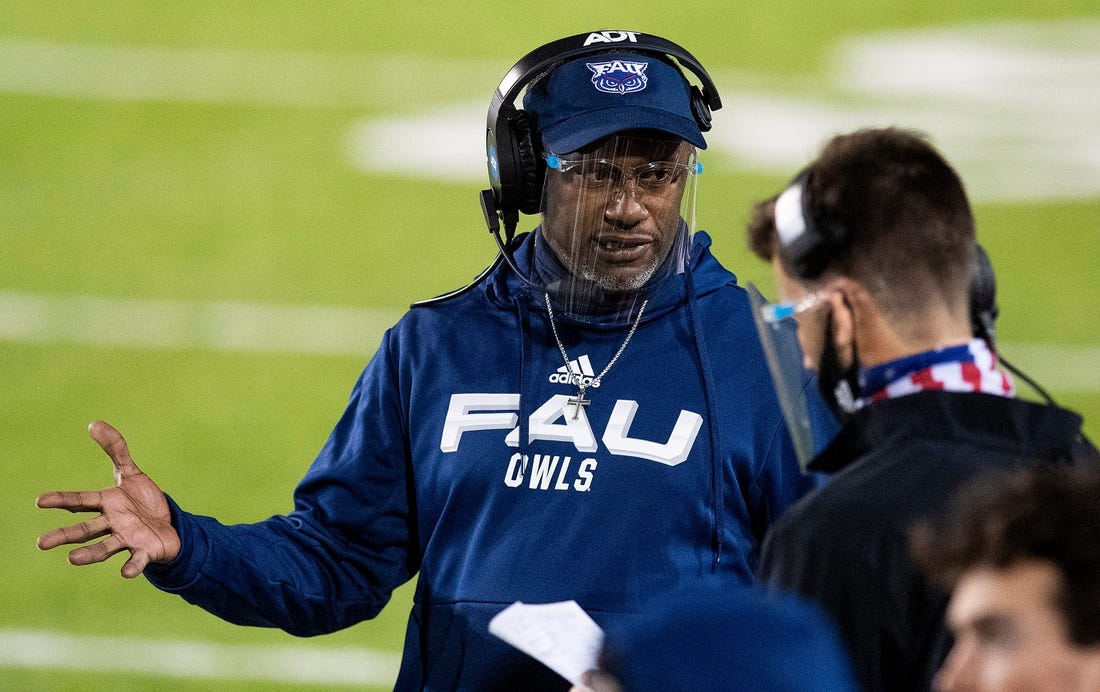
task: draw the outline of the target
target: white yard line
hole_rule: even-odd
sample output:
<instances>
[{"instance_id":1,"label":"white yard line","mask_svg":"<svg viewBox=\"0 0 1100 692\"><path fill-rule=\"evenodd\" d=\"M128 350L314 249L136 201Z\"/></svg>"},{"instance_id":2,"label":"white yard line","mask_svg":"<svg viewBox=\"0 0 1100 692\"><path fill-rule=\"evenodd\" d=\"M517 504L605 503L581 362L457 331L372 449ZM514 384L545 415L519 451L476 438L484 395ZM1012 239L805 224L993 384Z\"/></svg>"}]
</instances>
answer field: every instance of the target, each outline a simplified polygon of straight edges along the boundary
<instances>
[{"instance_id":1,"label":"white yard line","mask_svg":"<svg viewBox=\"0 0 1100 692\"><path fill-rule=\"evenodd\" d=\"M718 162L725 168L788 174L804 165L830 136L863 127L892 125L925 131L962 175L972 200L982 202L1089 198L1100 195L1100 71L1100 20L1070 20L1041 22L975 24L853 36L838 41L822 73L800 81L719 70L711 71L727 107L716 113L703 166ZM346 156L351 166L365 172L457 182L485 180L486 170L482 139L486 101L466 99L433 103L359 121L348 129ZM700 194L722 194L707 184Z\"/></svg>"},{"instance_id":2,"label":"white yard line","mask_svg":"<svg viewBox=\"0 0 1100 692\"><path fill-rule=\"evenodd\" d=\"M444 99L465 96L481 85L492 83L499 66L484 60L437 59L430 56L396 55L367 56L316 52L202 47L175 48L108 44L62 43L12 37L0 37L0 92L67 98L190 103L253 104L299 107L334 106L367 106L390 107L395 103L418 102L427 92ZM447 80L439 80L440 70L446 70Z\"/></svg>"},{"instance_id":3,"label":"white yard line","mask_svg":"<svg viewBox=\"0 0 1100 692\"><path fill-rule=\"evenodd\" d=\"M130 348L195 349L208 350L357 356L366 359L376 350L384 331L402 316L396 311L309 306L290 306L229 302L156 301L79 296L49 296L0 291L0 341L31 343L72 343ZM1100 392L1100 345L1021 344L1003 343L998 346L1007 359L1052 392Z\"/></svg>"},{"instance_id":4,"label":"white yard line","mask_svg":"<svg viewBox=\"0 0 1100 692\"><path fill-rule=\"evenodd\" d=\"M713 70L727 107L715 117L707 158L737 169L786 173L804 164L831 134L872 125L897 125L926 131L959 169L975 201L994 201L1089 198L1100 193L1100 92L1095 87L1100 74L1100 20L1067 20L1023 23L988 23L858 35L839 40L821 73L798 83L762 75ZM482 98L501 76L502 63L427 55L366 55L208 47L174 48L104 44L59 43L15 37L0 37L0 92L83 99L373 109L372 117L349 125L345 146L350 166L369 172L453 181L483 181L485 174L483 139L487 100Z\"/></svg>"},{"instance_id":5,"label":"white yard line","mask_svg":"<svg viewBox=\"0 0 1100 692\"><path fill-rule=\"evenodd\" d=\"M147 348L186 349L193 348L210 350L370 356L377 347L384 331L396 322L401 314L394 311L313 306L290 306L227 302L156 301L78 296L48 296L0 291L0 340L36 343L77 343L93 345Z\"/></svg>"},{"instance_id":6,"label":"white yard line","mask_svg":"<svg viewBox=\"0 0 1100 692\"><path fill-rule=\"evenodd\" d=\"M153 640L136 638L77 635L46 631L7 629L0 631L0 668L58 669L107 673L124 673L176 678L238 680L324 684L393 686L400 662L400 654L361 648L324 648L300 646L221 644L182 640Z\"/></svg>"}]
</instances>

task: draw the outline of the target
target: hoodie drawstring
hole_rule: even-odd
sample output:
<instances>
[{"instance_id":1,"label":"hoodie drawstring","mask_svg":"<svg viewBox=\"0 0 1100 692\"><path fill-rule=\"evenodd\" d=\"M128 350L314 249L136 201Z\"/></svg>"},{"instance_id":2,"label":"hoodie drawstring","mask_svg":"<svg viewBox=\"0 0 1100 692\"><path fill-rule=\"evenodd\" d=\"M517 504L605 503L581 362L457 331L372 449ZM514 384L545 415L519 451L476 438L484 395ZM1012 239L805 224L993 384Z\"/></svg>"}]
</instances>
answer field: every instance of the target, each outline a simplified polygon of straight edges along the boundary
<instances>
[{"instance_id":1,"label":"hoodie drawstring","mask_svg":"<svg viewBox=\"0 0 1100 692\"><path fill-rule=\"evenodd\" d=\"M724 499L723 466L720 457L721 446L715 394L712 390L713 375L711 363L702 332L702 321L699 317L692 268L688 266L685 273L690 327L700 365L707 416L707 424L710 438L712 475L712 548L713 553L712 572L717 571L720 564L723 545L725 508Z\"/></svg>"},{"instance_id":2,"label":"hoodie drawstring","mask_svg":"<svg viewBox=\"0 0 1100 692\"><path fill-rule=\"evenodd\" d=\"M532 391L531 384L527 380L532 369L531 365L532 357L528 334L531 327L530 322L530 315L527 308L528 295L521 291L513 300L516 307L520 328L520 340L519 387L520 397L518 415L519 444L520 462L525 477L527 472L527 446L529 438L530 398L522 393Z\"/></svg>"}]
</instances>

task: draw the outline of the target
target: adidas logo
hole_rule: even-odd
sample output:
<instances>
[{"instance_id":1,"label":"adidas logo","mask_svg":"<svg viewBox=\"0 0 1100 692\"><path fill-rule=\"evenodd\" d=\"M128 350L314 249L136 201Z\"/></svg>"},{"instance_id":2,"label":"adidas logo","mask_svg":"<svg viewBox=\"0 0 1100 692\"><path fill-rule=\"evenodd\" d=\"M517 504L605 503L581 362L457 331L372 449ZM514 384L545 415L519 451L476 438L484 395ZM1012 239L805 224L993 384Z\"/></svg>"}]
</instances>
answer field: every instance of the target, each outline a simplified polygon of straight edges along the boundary
<instances>
[{"instance_id":1,"label":"adidas logo","mask_svg":"<svg viewBox=\"0 0 1100 692\"><path fill-rule=\"evenodd\" d=\"M573 384L579 386L598 388L600 383L595 382L595 373L587 355L583 355L569 362L567 370L565 365L558 368L556 372L549 376L549 383L566 384Z\"/></svg>"}]
</instances>

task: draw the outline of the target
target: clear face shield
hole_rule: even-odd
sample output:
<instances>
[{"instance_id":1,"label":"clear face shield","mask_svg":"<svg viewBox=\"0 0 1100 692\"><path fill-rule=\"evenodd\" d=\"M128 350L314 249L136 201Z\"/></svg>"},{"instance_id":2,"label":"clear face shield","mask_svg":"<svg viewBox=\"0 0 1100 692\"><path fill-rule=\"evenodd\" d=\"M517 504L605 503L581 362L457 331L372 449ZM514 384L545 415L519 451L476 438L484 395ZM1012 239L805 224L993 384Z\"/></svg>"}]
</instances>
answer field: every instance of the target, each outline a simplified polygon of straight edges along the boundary
<instances>
[{"instance_id":1,"label":"clear face shield","mask_svg":"<svg viewBox=\"0 0 1100 692\"><path fill-rule=\"evenodd\" d=\"M535 248L535 284L544 289L556 311L576 320L608 324L629 321L666 278L685 271L696 221L695 214L697 174L701 171L694 146L679 139L664 139L624 134L611 136L586 151L547 156L540 231Z\"/></svg>"},{"instance_id":2,"label":"clear face shield","mask_svg":"<svg viewBox=\"0 0 1100 692\"><path fill-rule=\"evenodd\" d=\"M820 304L822 297L821 293L813 293L800 300L773 304L768 302L753 283L748 283L747 289L758 334L770 371L775 389L799 463L803 472L815 454L815 438L806 398L808 394L806 383L808 376L798 338L798 329L794 317Z\"/></svg>"}]
</instances>

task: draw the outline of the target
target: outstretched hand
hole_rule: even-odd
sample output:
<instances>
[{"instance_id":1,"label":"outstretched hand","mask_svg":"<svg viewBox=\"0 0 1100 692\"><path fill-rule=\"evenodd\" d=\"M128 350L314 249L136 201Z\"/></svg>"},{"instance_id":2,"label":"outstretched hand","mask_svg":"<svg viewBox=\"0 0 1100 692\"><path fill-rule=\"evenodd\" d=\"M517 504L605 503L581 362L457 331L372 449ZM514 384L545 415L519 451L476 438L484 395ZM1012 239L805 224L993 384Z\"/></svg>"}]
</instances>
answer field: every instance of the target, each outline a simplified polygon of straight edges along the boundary
<instances>
[{"instance_id":1,"label":"outstretched hand","mask_svg":"<svg viewBox=\"0 0 1100 692\"><path fill-rule=\"evenodd\" d=\"M105 540L78 548L68 553L69 562L74 565L85 565L101 562L123 550L129 551L130 557L120 570L124 578L138 577L150 562L168 562L178 554L181 540L171 522L169 506L162 490L138 468L131 457L125 440L115 428L100 420L89 424L89 434L111 458L114 466L115 486L99 491L75 492L47 492L38 497L36 503L39 508L59 508L74 512L100 512L97 516L81 523L52 530L39 537L37 544L40 549L47 550L61 545L84 543L103 536Z\"/></svg>"}]
</instances>

